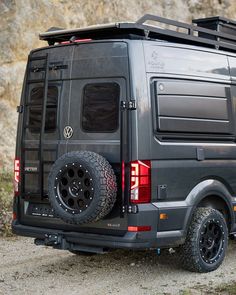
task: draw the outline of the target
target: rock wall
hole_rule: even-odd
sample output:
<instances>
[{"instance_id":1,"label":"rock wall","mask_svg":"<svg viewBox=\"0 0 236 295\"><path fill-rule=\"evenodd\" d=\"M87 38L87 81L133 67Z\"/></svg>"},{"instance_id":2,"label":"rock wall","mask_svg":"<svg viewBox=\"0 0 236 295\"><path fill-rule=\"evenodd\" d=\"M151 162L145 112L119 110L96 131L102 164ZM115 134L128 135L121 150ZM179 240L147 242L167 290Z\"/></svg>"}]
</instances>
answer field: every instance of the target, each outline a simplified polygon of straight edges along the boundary
<instances>
[{"instance_id":1,"label":"rock wall","mask_svg":"<svg viewBox=\"0 0 236 295\"><path fill-rule=\"evenodd\" d=\"M128 0L64 0L0 0L0 163L5 169L9 169L14 155L14 147L17 116L15 108L19 101L25 66L28 53L32 48L43 46L44 43L38 40L38 34L53 26L69 28L78 27L99 23L119 21L125 20L134 21L146 13L150 13L183 21L190 21L194 18L216 15L220 15L232 18L236 18L236 6L235 1L227 0Z\"/></svg>"}]
</instances>

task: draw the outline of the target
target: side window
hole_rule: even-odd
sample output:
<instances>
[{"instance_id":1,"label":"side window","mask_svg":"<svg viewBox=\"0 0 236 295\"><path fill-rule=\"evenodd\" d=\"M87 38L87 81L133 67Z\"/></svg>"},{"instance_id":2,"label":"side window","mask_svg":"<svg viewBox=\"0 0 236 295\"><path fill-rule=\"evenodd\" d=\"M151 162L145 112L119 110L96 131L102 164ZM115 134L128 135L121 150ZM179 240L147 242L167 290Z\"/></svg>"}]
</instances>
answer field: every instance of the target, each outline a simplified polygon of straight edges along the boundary
<instances>
[{"instance_id":1,"label":"side window","mask_svg":"<svg viewBox=\"0 0 236 295\"><path fill-rule=\"evenodd\" d=\"M31 133L39 133L41 129L42 119L42 110L43 104L44 88L42 87L36 87L32 89L30 96L29 119L29 129ZM48 93L46 111L45 128L45 132L48 133L53 132L56 130L57 118L57 112L58 94L58 90L56 86L49 86L48 89Z\"/></svg>"},{"instance_id":2,"label":"side window","mask_svg":"<svg viewBox=\"0 0 236 295\"><path fill-rule=\"evenodd\" d=\"M218 83L201 82L197 81L174 80L155 81L156 120L157 132L169 134L185 134L186 136L191 134L199 136L206 134L214 136L228 135L233 134L233 128L231 114L231 102L229 86Z\"/></svg>"},{"instance_id":3,"label":"side window","mask_svg":"<svg viewBox=\"0 0 236 295\"><path fill-rule=\"evenodd\" d=\"M82 129L87 132L114 132L117 130L119 122L119 106L120 88L117 83L98 83L96 84L87 84L84 88L83 96L82 117Z\"/></svg>"}]
</instances>

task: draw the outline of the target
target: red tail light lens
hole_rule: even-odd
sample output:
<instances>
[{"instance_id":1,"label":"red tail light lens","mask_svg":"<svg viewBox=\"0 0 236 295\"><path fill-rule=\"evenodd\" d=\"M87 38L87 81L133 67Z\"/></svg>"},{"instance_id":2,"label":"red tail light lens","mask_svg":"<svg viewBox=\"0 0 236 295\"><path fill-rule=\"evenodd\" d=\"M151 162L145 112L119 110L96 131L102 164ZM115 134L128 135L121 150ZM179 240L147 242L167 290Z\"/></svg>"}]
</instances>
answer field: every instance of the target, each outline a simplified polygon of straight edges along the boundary
<instances>
[{"instance_id":1,"label":"red tail light lens","mask_svg":"<svg viewBox=\"0 0 236 295\"><path fill-rule=\"evenodd\" d=\"M12 221L15 221L17 218L17 214L14 212L13 211L12 217Z\"/></svg>"},{"instance_id":2,"label":"red tail light lens","mask_svg":"<svg viewBox=\"0 0 236 295\"><path fill-rule=\"evenodd\" d=\"M14 164L14 189L15 195L18 195L19 194L19 190L20 174L20 161L19 159L15 159Z\"/></svg>"},{"instance_id":3,"label":"red tail light lens","mask_svg":"<svg viewBox=\"0 0 236 295\"><path fill-rule=\"evenodd\" d=\"M130 199L132 203L149 203L151 200L151 165L150 161L138 161L140 160L131 162L131 192Z\"/></svg>"}]
</instances>

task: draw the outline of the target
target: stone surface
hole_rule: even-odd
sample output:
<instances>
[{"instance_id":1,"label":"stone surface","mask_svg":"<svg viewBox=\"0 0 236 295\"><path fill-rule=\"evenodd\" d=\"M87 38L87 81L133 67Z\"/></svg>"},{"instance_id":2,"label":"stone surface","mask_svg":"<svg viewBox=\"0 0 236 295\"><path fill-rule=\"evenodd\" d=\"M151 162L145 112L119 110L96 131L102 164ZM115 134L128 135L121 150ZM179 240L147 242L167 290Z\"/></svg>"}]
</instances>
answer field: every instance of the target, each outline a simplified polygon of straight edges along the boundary
<instances>
[{"instance_id":1,"label":"stone surface","mask_svg":"<svg viewBox=\"0 0 236 295\"><path fill-rule=\"evenodd\" d=\"M194 18L216 15L220 15L232 18L236 18L236 6L235 1L225 0L150 0L146 1L138 0L82 0L78 1L62 0L1 0L0 3L0 126L5 128L4 132L0 135L0 161L4 157L4 165L6 166L13 157L17 113L16 115L15 108L19 101L26 62L28 53L32 49L40 46L44 46L44 43L38 40L38 34L53 26L59 27L70 28L79 27L93 24L126 20L134 21L146 13L150 13L183 21L189 21ZM7 155L3 154L7 151Z\"/></svg>"}]
</instances>

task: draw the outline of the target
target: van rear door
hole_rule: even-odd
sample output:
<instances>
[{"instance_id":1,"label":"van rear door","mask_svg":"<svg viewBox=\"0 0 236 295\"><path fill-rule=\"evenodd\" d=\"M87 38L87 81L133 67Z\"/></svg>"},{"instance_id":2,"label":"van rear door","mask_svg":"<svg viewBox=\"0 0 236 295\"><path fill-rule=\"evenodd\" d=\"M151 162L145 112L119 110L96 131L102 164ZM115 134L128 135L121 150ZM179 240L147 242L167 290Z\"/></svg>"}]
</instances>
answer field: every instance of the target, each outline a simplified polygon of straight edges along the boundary
<instances>
[{"instance_id":1,"label":"van rear door","mask_svg":"<svg viewBox=\"0 0 236 295\"><path fill-rule=\"evenodd\" d=\"M23 134L22 143L25 151L23 160L25 175L23 193L22 220L25 224L57 228L69 230L107 233L120 234L127 230L127 217L121 218L121 184L120 129L120 100L126 101L129 84L128 49L126 42L114 41L105 41L103 42L92 42L84 44L65 45L37 51L33 54L34 58L47 54L49 71L46 81L31 83L33 77L27 79L30 86L26 96L29 103L39 104L40 98L42 102L38 108L47 108L43 119L43 112L26 104L28 126L23 127ZM57 218L49 218L48 214L42 215L38 214L36 219L31 213L37 208L42 207L41 203L47 203L47 178L52 165L59 157L68 152L86 150L95 152L105 157L111 164L117 177L118 189L117 201L111 213L101 221L83 226L72 226L63 222ZM72 135L66 133L67 127L71 127ZM47 101L44 106L45 94L45 88L47 88L46 97ZM36 71L29 75L41 73ZM33 130L31 125L35 126Z\"/></svg>"}]
</instances>

